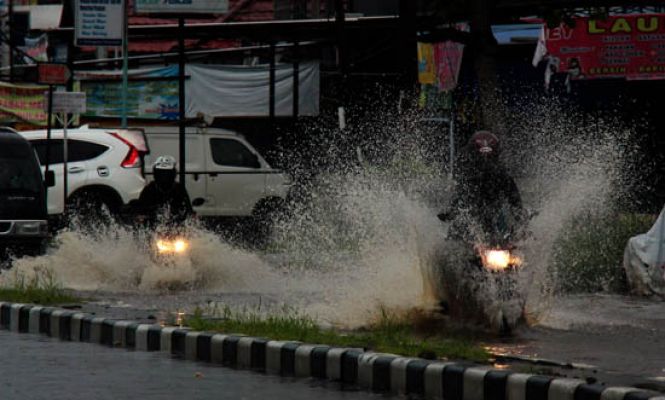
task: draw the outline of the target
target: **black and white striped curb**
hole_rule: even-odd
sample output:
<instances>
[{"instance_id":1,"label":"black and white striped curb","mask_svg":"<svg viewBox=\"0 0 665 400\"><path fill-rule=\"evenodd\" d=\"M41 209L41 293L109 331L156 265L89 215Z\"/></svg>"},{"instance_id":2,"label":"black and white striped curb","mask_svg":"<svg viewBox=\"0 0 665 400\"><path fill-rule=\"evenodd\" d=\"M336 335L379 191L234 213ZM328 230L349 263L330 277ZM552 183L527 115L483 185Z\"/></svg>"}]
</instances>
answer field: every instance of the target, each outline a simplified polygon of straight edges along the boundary
<instances>
[{"instance_id":1,"label":"black and white striped curb","mask_svg":"<svg viewBox=\"0 0 665 400\"><path fill-rule=\"evenodd\" d=\"M365 352L361 349L343 348L284 341L277 341L240 335L231 335L194 331L186 329L104 318L57 308L0 302L0 328L22 333L44 334L63 340L95 343L115 347L146 351L159 351L177 355L189 360L214 363L277 375L326 379L380 392L399 394L419 395L429 399L464 400L665 400L662 395L629 387L607 387L578 380L517 373L472 364L439 362L379 353Z\"/></svg>"}]
</instances>

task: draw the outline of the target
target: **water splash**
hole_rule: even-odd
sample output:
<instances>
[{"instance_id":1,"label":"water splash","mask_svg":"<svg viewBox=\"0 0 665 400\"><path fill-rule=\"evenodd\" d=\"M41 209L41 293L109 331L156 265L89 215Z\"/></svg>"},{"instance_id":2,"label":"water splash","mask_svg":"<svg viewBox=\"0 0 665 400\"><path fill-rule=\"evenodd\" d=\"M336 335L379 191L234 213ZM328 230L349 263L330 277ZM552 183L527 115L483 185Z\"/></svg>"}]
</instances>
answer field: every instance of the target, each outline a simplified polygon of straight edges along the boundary
<instances>
[{"instance_id":1,"label":"water splash","mask_svg":"<svg viewBox=\"0 0 665 400\"><path fill-rule=\"evenodd\" d=\"M443 237L439 221L435 217L436 211L426 204L415 191L395 186L395 180L384 180L371 172L340 176L328 176L323 179L326 194L322 195L322 186L317 186L309 200L298 207L291 218L279 225L272 244L281 245L281 252L287 256L281 266L302 285L319 294L319 300L303 305L308 311L330 322L354 326L365 323L382 307L393 309L406 309L419 306L433 299L427 297L427 279L436 249Z\"/></svg>"},{"instance_id":2,"label":"water splash","mask_svg":"<svg viewBox=\"0 0 665 400\"><path fill-rule=\"evenodd\" d=\"M54 244L44 256L23 258L15 261L12 268L28 278L41 269L48 268L62 285L70 289L85 291L117 291L162 293L169 284L177 284L184 289L208 292L217 292L226 290L243 291L267 290L275 285L279 278L258 256L230 246L212 233L195 226L190 227L190 256L172 265L165 265L152 257L150 246L153 232L146 230L135 230L114 223L109 225L83 229L77 228L65 230L58 235ZM0 283L6 282L12 276L4 273L0 278Z\"/></svg>"},{"instance_id":3,"label":"water splash","mask_svg":"<svg viewBox=\"0 0 665 400\"><path fill-rule=\"evenodd\" d=\"M355 127L357 138L331 128L294 152L281 154L293 173L304 181L302 190L290 206L288 217L278 223L265 251L250 251L237 248L211 232L194 226L192 238L192 258L179 268L167 271L153 261L144 245L146 232L138 240L135 231L116 225L98 228L94 232L72 229L62 232L47 256L17 260L13 267L28 274L38 266L49 266L66 287L81 290L160 294L160 281L193 282L188 288L214 299L226 293L270 294L278 302L297 307L323 321L350 326L365 324L380 308L399 309L430 306L435 300L430 282L439 278L440 253L453 251L445 246L445 229L435 216L447 204L450 186L444 167L446 150L441 137L418 129L418 113L397 115L389 111L378 112L379 120ZM567 220L586 207L605 207L617 186L622 163L629 151L624 145L625 129L611 119L595 121L591 127L585 117L550 101L523 100L511 113L512 131L500 133L504 144L503 159L517 178L526 206L539 212L529 225L534 236L520 245L528 264L519 277L520 289L526 294L528 309L537 318L554 300L557 276L549 269L551 251ZM496 299L490 287L483 299L490 304ZM321 173L315 177L308 175L314 165Z\"/></svg>"}]
</instances>

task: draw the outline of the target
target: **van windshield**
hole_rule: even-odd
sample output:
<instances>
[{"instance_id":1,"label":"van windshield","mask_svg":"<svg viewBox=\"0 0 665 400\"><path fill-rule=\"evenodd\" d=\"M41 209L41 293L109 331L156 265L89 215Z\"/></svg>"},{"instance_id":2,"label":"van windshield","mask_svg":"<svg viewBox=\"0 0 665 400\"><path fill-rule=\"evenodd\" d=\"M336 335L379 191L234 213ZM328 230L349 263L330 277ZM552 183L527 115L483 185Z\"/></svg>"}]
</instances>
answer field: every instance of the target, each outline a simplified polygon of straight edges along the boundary
<instances>
[{"instance_id":1,"label":"van windshield","mask_svg":"<svg viewBox=\"0 0 665 400\"><path fill-rule=\"evenodd\" d=\"M3 143L0 147L0 193L8 194L19 193L38 193L41 189L41 174L38 169L34 153L28 145L21 143L13 143Z\"/></svg>"}]
</instances>

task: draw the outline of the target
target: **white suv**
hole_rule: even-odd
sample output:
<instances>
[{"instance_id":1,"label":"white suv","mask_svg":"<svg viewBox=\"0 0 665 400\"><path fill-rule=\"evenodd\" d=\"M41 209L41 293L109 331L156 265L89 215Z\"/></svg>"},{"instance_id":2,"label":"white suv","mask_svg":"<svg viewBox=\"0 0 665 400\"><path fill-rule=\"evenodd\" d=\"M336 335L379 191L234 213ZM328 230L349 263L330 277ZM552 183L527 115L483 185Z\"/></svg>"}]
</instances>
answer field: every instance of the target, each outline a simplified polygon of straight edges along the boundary
<instances>
[{"instance_id":1,"label":"white suv","mask_svg":"<svg viewBox=\"0 0 665 400\"><path fill-rule=\"evenodd\" d=\"M85 125L75 129L67 129L67 181L67 205L64 199L63 171L64 165L64 137L62 129L52 129L49 153L49 169L55 172L55 186L48 189L48 215L62 214L65 210L65 205L79 209L86 207L93 210L105 205L112 212L119 211L122 206L132 200L138 198L146 183L143 174L143 156L149 151L142 131L122 129L93 129ZM24 137L29 140L37 153L43 170L45 169L47 146L47 130L39 130L18 132Z\"/></svg>"}]
</instances>

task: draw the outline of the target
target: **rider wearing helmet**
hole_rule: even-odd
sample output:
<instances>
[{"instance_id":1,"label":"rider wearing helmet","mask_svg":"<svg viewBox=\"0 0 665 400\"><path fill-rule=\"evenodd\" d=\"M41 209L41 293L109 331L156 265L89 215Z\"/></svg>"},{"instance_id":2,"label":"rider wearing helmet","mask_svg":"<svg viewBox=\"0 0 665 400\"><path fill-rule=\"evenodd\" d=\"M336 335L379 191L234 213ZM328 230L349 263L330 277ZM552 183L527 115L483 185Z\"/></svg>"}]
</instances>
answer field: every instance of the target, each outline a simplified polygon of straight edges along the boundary
<instances>
[{"instance_id":1,"label":"rider wearing helmet","mask_svg":"<svg viewBox=\"0 0 665 400\"><path fill-rule=\"evenodd\" d=\"M143 190L138 200L139 205L153 224L163 218L163 222L177 223L181 223L189 217L193 215L193 209L188 195L184 185L176 181L176 162L174 157L167 155L157 157L157 159L153 165L153 173L154 181L150 182Z\"/></svg>"},{"instance_id":2,"label":"rider wearing helmet","mask_svg":"<svg viewBox=\"0 0 665 400\"><path fill-rule=\"evenodd\" d=\"M509 225L511 230L523 221L523 211L520 193L513 179L499 160L499 138L489 131L476 131L468 142L460 170L451 206L451 210L455 213L454 230L468 239L487 239L487 236L496 233L497 216L501 216L503 224Z\"/></svg>"}]
</instances>

